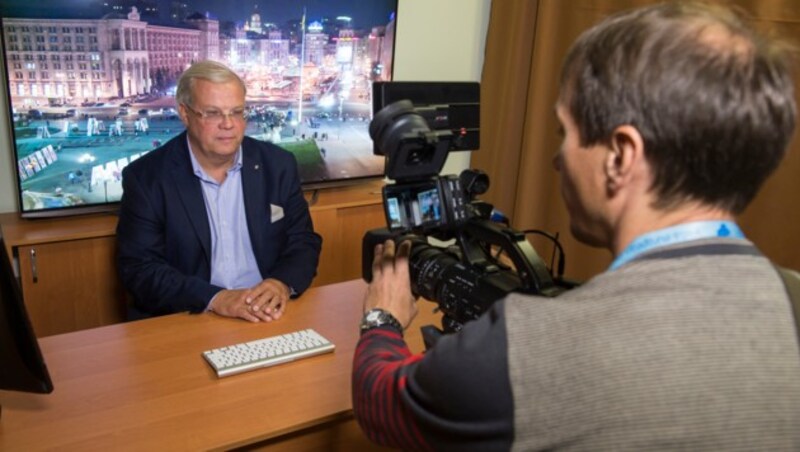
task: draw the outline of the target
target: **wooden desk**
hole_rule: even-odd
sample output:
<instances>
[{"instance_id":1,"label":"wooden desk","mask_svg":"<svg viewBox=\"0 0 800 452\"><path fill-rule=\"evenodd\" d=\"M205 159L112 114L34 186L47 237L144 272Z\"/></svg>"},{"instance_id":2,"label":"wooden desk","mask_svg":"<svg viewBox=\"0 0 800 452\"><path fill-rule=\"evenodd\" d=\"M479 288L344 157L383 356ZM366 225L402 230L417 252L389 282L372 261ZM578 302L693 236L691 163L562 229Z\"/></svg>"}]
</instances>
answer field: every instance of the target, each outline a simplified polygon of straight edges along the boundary
<instances>
[{"instance_id":1,"label":"wooden desk","mask_svg":"<svg viewBox=\"0 0 800 452\"><path fill-rule=\"evenodd\" d=\"M229 449L248 445L269 450L374 450L356 427L351 410L351 365L358 334L362 298L366 285L360 279L311 289L298 300L291 302L284 318L276 322L255 324L208 314L179 314L41 338L40 344L56 390L49 396L0 391L0 450L21 451L49 449L70 450L190 450ZM204 350L310 327L315 329L336 344L334 353L218 379L200 354ZM414 352L423 350L419 326L440 322L433 303L421 301L420 314L405 334Z\"/></svg>"}]
</instances>

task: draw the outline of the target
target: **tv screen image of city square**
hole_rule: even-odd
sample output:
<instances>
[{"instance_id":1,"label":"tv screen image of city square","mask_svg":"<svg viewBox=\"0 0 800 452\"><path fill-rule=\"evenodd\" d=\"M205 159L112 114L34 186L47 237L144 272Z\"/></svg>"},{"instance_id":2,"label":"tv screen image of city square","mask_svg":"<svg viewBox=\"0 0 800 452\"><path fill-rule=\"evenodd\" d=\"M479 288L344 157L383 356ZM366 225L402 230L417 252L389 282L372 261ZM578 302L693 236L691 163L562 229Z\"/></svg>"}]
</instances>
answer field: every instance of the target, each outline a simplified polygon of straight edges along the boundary
<instances>
[{"instance_id":1,"label":"tv screen image of city square","mask_svg":"<svg viewBox=\"0 0 800 452\"><path fill-rule=\"evenodd\" d=\"M374 155L367 129L372 115L371 82L391 80L397 0L374 0L367 5L356 0L334 0L315 10L293 1L255 0L250 11L213 1L173 2L96 2L78 12L69 0L50 0L50 8L34 8L29 2L5 0L1 8L7 85L22 212L68 209L79 206L117 203L122 195L122 169L183 131L175 100L176 83L182 71L197 61L209 59L221 62L239 74L246 86L247 136L274 143L296 155L303 184L309 186L383 175L383 159Z\"/></svg>"}]
</instances>

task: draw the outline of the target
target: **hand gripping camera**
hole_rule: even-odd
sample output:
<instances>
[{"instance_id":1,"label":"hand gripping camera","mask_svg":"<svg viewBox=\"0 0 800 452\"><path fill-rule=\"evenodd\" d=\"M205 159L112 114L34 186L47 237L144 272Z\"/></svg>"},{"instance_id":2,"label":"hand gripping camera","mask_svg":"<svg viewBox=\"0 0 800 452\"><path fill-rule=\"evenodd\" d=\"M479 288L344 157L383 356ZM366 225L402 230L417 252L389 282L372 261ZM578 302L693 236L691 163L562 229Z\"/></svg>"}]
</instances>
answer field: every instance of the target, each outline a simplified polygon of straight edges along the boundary
<instances>
[{"instance_id":1,"label":"hand gripping camera","mask_svg":"<svg viewBox=\"0 0 800 452\"><path fill-rule=\"evenodd\" d=\"M373 87L375 99L388 99L387 92L407 94L417 99L416 103L409 99L394 101L377 111L369 127L375 154L385 156L385 175L396 182L384 187L382 192L387 227L369 231L364 235L362 251L362 273L365 280L370 282L374 247L388 239L412 242L410 257L411 290L414 295L436 302L443 313L442 329L444 333L458 331L467 322L477 318L495 302L511 292L519 292L553 296L565 289L555 282L549 270L522 233L492 220L493 205L475 199L489 188L488 176L478 170L465 170L459 176L439 174L450 150L477 149L479 141L478 83L463 84L383 82ZM452 243L448 245L431 245L429 238ZM431 345L436 338L426 331L426 344ZM459 99L448 101L449 93L459 93ZM464 92L470 92L472 101L464 102ZM495 257L502 253L509 259L504 262ZM427 104L431 98L440 103Z\"/></svg>"}]
</instances>

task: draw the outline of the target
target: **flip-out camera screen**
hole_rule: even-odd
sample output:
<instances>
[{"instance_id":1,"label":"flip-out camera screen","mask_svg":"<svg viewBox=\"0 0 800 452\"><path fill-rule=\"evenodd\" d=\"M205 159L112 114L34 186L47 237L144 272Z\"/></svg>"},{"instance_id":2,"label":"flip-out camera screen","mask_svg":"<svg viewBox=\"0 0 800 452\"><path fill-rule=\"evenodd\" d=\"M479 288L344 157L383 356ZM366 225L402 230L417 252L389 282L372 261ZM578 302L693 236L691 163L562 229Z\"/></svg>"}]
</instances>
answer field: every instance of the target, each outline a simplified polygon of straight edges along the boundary
<instances>
[{"instance_id":1,"label":"flip-out camera screen","mask_svg":"<svg viewBox=\"0 0 800 452\"><path fill-rule=\"evenodd\" d=\"M387 220L390 230L429 228L439 226L443 220L443 208L439 188L437 182L432 180L410 185L396 186L386 186L384 189L385 209Z\"/></svg>"}]
</instances>

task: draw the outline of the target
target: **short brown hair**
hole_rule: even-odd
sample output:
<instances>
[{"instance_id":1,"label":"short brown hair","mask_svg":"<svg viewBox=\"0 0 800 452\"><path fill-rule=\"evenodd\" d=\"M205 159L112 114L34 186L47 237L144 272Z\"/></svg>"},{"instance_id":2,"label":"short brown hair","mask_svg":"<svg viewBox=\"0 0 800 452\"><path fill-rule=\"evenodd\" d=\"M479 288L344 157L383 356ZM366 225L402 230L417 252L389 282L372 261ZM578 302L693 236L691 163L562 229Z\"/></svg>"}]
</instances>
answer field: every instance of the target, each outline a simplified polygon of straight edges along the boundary
<instances>
[{"instance_id":1,"label":"short brown hair","mask_svg":"<svg viewBox=\"0 0 800 452\"><path fill-rule=\"evenodd\" d=\"M722 208L736 214L742 212L782 159L794 130L796 111L790 61L790 47L778 41L765 38L748 27L741 15L723 6L698 3L669 3L651 6L612 16L584 33L571 48L562 71L560 98L579 128L582 146L608 142L613 131L620 125L634 125L643 136L646 156L654 171L653 189L658 197L658 208L691 199Z\"/></svg>"}]
</instances>

